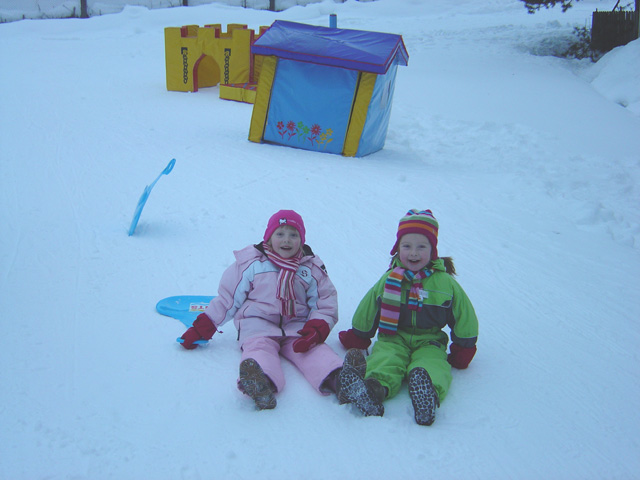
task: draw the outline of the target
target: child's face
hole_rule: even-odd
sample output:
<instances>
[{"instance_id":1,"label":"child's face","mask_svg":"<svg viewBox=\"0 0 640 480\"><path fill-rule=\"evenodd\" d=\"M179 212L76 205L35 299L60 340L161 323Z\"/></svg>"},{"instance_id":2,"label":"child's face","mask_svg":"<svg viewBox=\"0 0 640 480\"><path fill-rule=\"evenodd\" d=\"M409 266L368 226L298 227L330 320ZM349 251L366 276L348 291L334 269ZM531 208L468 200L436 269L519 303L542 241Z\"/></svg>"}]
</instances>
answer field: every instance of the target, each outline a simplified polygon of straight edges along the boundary
<instances>
[{"instance_id":1,"label":"child's face","mask_svg":"<svg viewBox=\"0 0 640 480\"><path fill-rule=\"evenodd\" d=\"M432 247L427 237L424 235L416 233L410 233L402 236L399 243L398 253L400 260L404 266L416 273L426 267L430 260Z\"/></svg>"},{"instance_id":2,"label":"child's face","mask_svg":"<svg viewBox=\"0 0 640 480\"><path fill-rule=\"evenodd\" d=\"M277 254L284 258L289 258L294 256L299 250L301 246L301 240L299 232L294 228L286 225L277 228L274 232L269 240L269 244Z\"/></svg>"}]
</instances>

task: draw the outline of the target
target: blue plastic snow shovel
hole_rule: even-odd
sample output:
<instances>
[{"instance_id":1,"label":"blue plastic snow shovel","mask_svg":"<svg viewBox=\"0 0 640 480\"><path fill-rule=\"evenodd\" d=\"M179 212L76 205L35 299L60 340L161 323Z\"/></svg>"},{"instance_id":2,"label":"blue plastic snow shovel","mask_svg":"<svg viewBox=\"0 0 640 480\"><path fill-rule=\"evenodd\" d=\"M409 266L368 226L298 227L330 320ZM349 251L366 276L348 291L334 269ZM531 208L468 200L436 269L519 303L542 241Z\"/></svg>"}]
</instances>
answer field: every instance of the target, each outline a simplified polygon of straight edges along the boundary
<instances>
[{"instance_id":1,"label":"blue plastic snow shovel","mask_svg":"<svg viewBox=\"0 0 640 480\"><path fill-rule=\"evenodd\" d=\"M168 175L172 170L176 161L174 157L168 164L165 168L155 180L150 185L146 186L139 200L135 210L129 230L128 235L131 236L134 232L136 228L142 211L145 205L151 191L162 175Z\"/></svg>"}]
</instances>

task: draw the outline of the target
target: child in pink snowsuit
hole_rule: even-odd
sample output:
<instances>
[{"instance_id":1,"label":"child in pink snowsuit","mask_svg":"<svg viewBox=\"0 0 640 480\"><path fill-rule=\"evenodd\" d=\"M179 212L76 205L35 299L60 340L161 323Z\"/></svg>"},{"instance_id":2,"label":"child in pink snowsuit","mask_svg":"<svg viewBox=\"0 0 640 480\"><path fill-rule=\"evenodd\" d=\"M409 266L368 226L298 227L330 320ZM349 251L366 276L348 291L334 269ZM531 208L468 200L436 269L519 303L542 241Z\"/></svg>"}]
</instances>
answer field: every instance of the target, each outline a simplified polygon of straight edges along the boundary
<instances>
[{"instance_id":1,"label":"child in pink snowsuit","mask_svg":"<svg viewBox=\"0 0 640 480\"><path fill-rule=\"evenodd\" d=\"M182 346L187 349L197 348L196 340L209 340L220 326L233 319L238 332L238 338L242 351L238 388L254 400L258 409L270 409L276 406L275 394L283 389L285 382L280 357L284 357L297 367L316 390L325 395L336 391L336 378L343 363L342 359L324 342L338 318L337 293L322 262L305 243L305 228L301 216L292 210L282 210L270 217L262 242L234 252L236 261L222 274L218 294L182 337Z\"/></svg>"}]
</instances>

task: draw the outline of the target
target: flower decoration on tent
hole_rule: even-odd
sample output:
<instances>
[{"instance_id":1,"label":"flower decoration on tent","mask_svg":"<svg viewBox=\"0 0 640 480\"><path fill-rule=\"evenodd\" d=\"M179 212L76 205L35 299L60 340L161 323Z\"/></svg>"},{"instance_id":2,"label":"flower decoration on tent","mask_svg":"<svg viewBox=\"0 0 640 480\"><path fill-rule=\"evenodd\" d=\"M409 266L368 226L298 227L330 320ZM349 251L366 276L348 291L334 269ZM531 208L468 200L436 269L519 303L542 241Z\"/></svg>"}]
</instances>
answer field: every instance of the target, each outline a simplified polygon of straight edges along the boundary
<instances>
[{"instance_id":1,"label":"flower decoration on tent","mask_svg":"<svg viewBox=\"0 0 640 480\"><path fill-rule=\"evenodd\" d=\"M304 142L308 141L313 146L325 146L333 140L332 136L333 130L329 128L323 131L322 127L318 124L314 124L310 127L305 124L301 121L296 124L295 122L290 120L286 122L282 121L278 121L276 125L278 132L283 140L291 141L295 136L299 142Z\"/></svg>"}]
</instances>

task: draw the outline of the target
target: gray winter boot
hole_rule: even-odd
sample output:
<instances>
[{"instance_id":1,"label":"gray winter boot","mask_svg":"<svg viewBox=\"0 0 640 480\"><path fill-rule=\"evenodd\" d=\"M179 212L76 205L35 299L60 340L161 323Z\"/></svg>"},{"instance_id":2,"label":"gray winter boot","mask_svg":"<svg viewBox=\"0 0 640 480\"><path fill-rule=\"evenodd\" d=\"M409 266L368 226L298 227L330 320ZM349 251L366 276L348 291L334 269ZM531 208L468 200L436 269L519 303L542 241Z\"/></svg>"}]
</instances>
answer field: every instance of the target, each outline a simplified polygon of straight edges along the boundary
<instances>
[{"instance_id":1,"label":"gray winter boot","mask_svg":"<svg viewBox=\"0 0 640 480\"><path fill-rule=\"evenodd\" d=\"M268 409L272 409L276 407L276 400L274 396L274 389L273 385L260 366L254 359L249 358L241 362L240 367L239 382L240 390L254 400L258 410Z\"/></svg>"},{"instance_id":2,"label":"gray winter boot","mask_svg":"<svg viewBox=\"0 0 640 480\"><path fill-rule=\"evenodd\" d=\"M409 394L413 404L415 421L420 425L432 425L435 419L436 408L440 406L439 400L437 392L427 371L421 367L416 367L410 371L408 383Z\"/></svg>"},{"instance_id":3,"label":"gray winter boot","mask_svg":"<svg viewBox=\"0 0 640 480\"><path fill-rule=\"evenodd\" d=\"M348 351L343 367L338 378L338 387L337 392L338 398L341 403L352 403L366 416L383 416L384 410L381 399L377 396L377 392L372 391L361 375L363 363L366 371L366 362L364 362L364 357L361 351L353 349Z\"/></svg>"}]
</instances>

